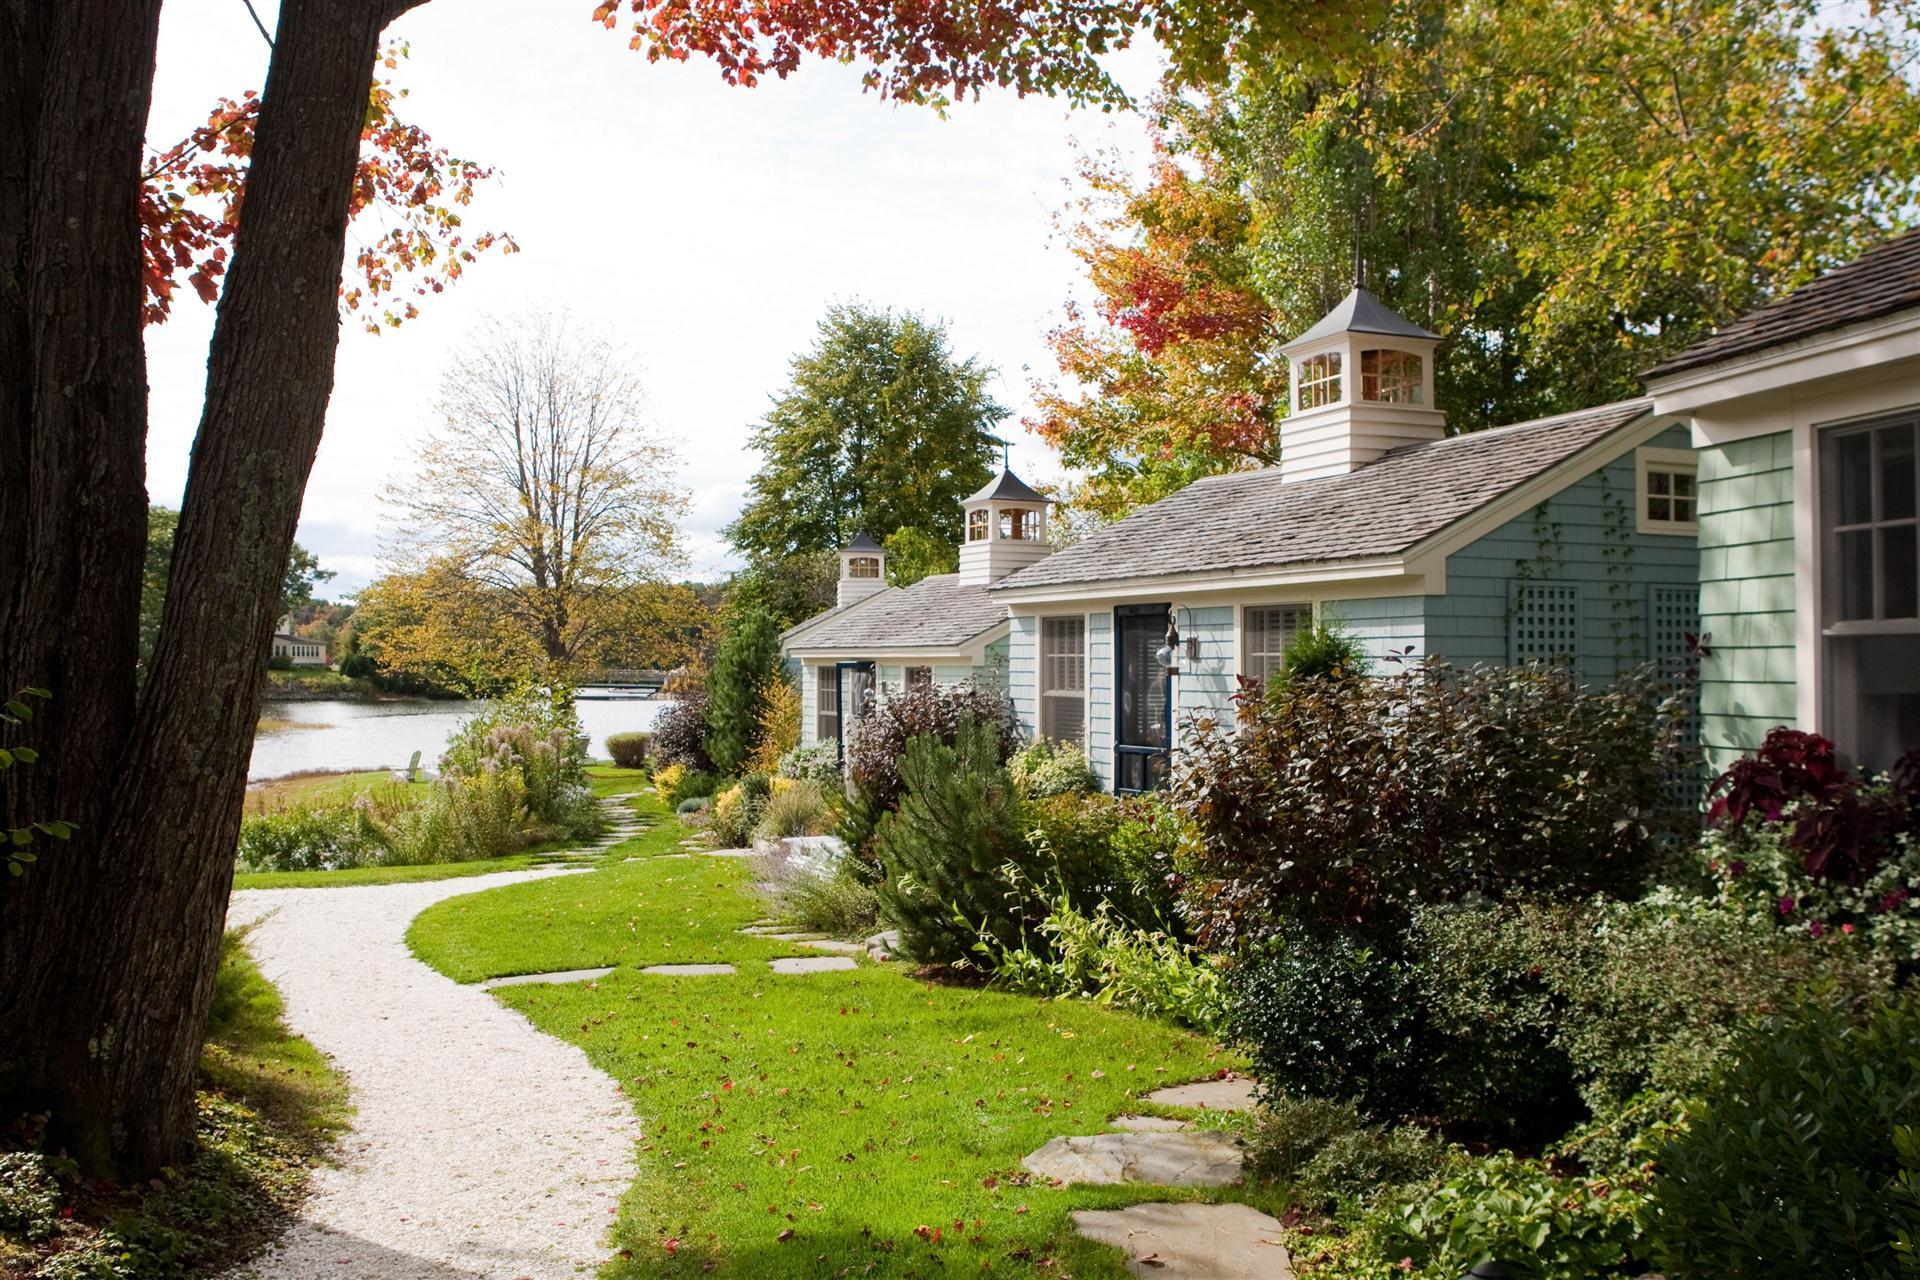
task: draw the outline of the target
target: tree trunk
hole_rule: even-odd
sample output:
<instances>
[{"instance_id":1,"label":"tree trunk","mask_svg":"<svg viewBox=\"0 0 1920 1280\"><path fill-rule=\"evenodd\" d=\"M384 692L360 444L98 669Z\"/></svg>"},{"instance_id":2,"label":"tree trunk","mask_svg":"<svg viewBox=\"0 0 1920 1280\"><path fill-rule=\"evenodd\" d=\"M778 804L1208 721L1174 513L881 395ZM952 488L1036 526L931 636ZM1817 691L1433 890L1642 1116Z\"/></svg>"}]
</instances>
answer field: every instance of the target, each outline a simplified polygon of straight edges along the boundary
<instances>
[{"instance_id":1,"label":"tree trunk","mask_svg":"<svg viewBox=\"0 0 1920 1280\"><path fill-rule=\"evenodd\" d=\"M49 851L26 878L0 889L0 1015L9 1059L0 1071L0 1116L31 1106L52 1112L54 1134L93 1172L126 1180L180 1161L192 1143L194 1086L230 884L249 753L285 566L332 386L348 202L380 30L406 0L285 0L253 148L243 215L217 313L207 384L159 639L137 713L132 704L145 498L141 477L145 422L135 195L152 61L155 0L66 0L54 9L33 171L27 306L36 379L29 434L36 464L28 494L34 554L10 572L21 584L5 601L3 671L53 686L55 715L34 730L47 762L29 802L85 825L70 845ZM103 121L83 140L73 126L89 109ZM101 66L116 46L144 49ZM112 188L90 189L104 172Z\"/></svg>"}]
</instances>

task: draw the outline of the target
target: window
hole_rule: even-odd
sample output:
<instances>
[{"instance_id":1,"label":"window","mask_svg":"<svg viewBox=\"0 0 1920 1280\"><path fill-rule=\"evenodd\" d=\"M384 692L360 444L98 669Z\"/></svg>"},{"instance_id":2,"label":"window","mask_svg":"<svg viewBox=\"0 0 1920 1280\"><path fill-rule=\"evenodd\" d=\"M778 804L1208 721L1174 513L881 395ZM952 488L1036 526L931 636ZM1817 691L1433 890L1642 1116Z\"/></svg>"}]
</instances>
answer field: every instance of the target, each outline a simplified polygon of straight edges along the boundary
<instances>
[{"instance_id":1,"label":"window","mask_svg":"<svg viewBox=\"0 0 1920 1280\"><path fill-rule=\"evenodd\" d=\"M905 689L912 690L917 688L930 687L933 683L933 669L928 666L914 666L905 668L904 679Z\"/></svg>"},{"instance_id":2,"label":"window","mask_svg":"<svg viewBox=\"0 0 1920 1280\"><path fill-rule=\"evenodd\" d=\"M852 579L876 579L880 577L880 561L878 557L864 556L855 556L848 560L848 577Z\"/></svg>"},{"instance_id":3,"label":"window","mask_svg":"<svg viewBox=\"0 0 1920 1280\"><path fill-rule=\"evenodd\" d=\"M968 514L967 531L967 540L970 542L987 540L989 532L989 514L985 509L973 510Z\"/></svg>"},{"instance_id":4,"label":"window","mask_svg":"<svg viewBox=\"0 0 1920 1280\"><path fill-rule=\"evenodd\" d=\"M1298 386L1298 409L1306 410L1338 402L1341 398L1341 375L1342 355L1336 352L1312 356L1300 361L1297 366Z\"/></svg>"},{"instance_id":5,"label":"window","mask_svg":"<svg viewBox=\"0 0 1920 1280\"><path fill-rule=\"evenodd\" d=\"M1038 527L1038 511L1016 509L1000 512L1000 540L1027 541L1035 541L1039 540Z\"/></svg>"},{"instance_id":6,"label":"window","mask_svg":"<svg viewBox=\"0 0 1920 1280\"><path fill-rule=\"evenodd\" d=\"M1825 472L1826 571L1829 584L1828 621L1834 623L1920 619L1920 557L1916 553L1916 438L1920 422L1911 421L1828 433L1822 441Z\"/></svg>"},{"instance_id":7,"label":"window","mask_svg":"<svg viewBox=\"0 0 1920 1280\"><path fill-rule=\"evenodd\" d=\"M1822 607L1823 729L1851 762L1861 769L1886 770L1920 738L1920 665L1913 661L1920 629L1920 480L1916 476L1916 455L1920 453L1920 417L1821 432L1819 439Z\"/></svg>"},{"instance_id":8,"label":"window","mask_svg":"<svg viewBox=\"0 0 1920 1280\"><path fill-rule=\"evenodd\" d=\"M1306 605L1246 607L1243 617L1243 657L1240 675L1266 683L1283 671L1285 649L1295 632L1311 624L1311 607Z\"/></svg>"},{"instance_id":9,"label":"window","mask_svg":"<svg viewBox=\"0 0 1920 1280\"><path fill-rule=\"evenodd\" d=\"M1423 398L1422 375L1422 358L1416 354L1393 350L1379 349L1362 351L1362 397L1370 401L1419 405Z\"/></svg>"},{"instance_id":10,"label":"window","mask_svg":"<svg viewBox=\"0 0 1920 1280\"><path fill-rule=\"evenodd\" d=\"M1643 533L1692 535L1698 532L1697 456L1691 450L1647 448L1636 452L1637 492L1637 529Z\"/></svg>"},{"instance_id":11,"label":"window","mask_svg":"<svg viewBox=\"0 0 1920 1280\"><path fill-rule=\"evenodd\" d=\"M823 743L837 740L839 736L839 710L837 669L833 666L816 667L816 742Z\"/></svg>"},{"instance_id":12,"label":"window","mask_svg":"<svg viewBox=\"0 0 1920 1280\"><path fill-rule=\"evenodd\" d=\"M1086 713L1086 618L1077 616L1041 618L1038 661L1039 721L1040 737L1084 746Z\"/></svg>"},{"instance_id":13,"label":"window","mask_svg":"<svg viewBox=\"0 0 1920 1280\"><path fill-rule=\"evenodd\" d=\"M1578 585L1518 581L1513 583L1510 604L1509 630L1510 662L1516 665L1528 662L1545 662L1577 659L1579 630L1579 589Z\"/></svg>"}]
</instances>

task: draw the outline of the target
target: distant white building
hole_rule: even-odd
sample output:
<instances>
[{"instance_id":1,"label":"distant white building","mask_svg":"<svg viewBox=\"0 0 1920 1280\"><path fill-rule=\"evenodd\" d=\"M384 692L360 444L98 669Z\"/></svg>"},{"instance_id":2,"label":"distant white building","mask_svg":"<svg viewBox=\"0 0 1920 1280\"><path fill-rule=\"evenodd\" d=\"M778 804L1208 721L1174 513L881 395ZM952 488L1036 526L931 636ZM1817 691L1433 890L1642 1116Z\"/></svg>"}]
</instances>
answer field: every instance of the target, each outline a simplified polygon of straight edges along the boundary
<instances>
[{"instance_id":1,"label":"distant white building","mask_svg":"<svg viewBox=\"0 0 1920 1280\"><path fill-rule=\"evenodd\" d=\"M284 659L295 667L325 668L331 665L327 644L301 638L293 634L290 616L283 616L271 641L270 658L275 659Z\"/></svg>"}]
</instances>

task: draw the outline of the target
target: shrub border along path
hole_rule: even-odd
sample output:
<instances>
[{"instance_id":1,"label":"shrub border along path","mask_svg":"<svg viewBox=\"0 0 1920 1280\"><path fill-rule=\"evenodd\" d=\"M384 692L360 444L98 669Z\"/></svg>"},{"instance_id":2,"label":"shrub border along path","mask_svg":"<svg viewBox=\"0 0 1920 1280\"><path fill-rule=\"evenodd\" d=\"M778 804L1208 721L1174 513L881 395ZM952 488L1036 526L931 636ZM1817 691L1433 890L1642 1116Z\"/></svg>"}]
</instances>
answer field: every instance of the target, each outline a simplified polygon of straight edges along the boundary
<instances>
[{"instance_id":1,"label":"shrub border along path","mask_svg":"<svg viewBox=\"0 0 1920 1280\"><path fill-rule=\"evenodd\" d=\"M712 1274L751 1277L998 1275L1118 1277L1128 1274L1121 1253L1081 1238L1073 1213L1157 1201L1265 1201L1259 1189L1056 1185L1021 1168L1020 1159L1060 1133L1101 1133L1118 1113L1171 1111L1138 1101L1148 1090L1238 1065L1238 1060L1191 1033L1084 1002L1059 1002L917 982L899 967L861 961L849 970L780 976L769 962L807 952L795 942L741 933L761 912L743 861L694 855L626 861L589 874L445 900L423 912L407 935L417 955L466 984L501 976L611 967L613 972L589 984L502 986L493 996L551 1034L576 1044L627 1093L647 1131L638 1151L638 1177L619 1205L608 1280ZM644 975L646 966L731 963L735 974ZM648 840L664 850L678 823L666 818Z\"/></svg>"}]
</instances>

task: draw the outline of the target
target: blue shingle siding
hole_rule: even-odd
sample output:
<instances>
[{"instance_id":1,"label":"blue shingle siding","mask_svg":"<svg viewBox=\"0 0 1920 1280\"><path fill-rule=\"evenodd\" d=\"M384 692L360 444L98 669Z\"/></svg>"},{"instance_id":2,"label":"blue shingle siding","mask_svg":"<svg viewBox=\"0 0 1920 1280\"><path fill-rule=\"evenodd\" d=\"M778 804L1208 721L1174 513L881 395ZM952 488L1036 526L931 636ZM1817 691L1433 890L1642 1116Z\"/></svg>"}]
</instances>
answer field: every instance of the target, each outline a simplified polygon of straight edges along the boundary
<instances>
[{"instance_id":1,"label":"blue shingle siding","mask_svg":"<svg viewBox=\"0 0 1920 1280\"><path fill-rule=\"evenodd\" d=\"M1430 599L1409 596L1325 602L1321 607L1322 625L1337 625L1360 641L1378 673L1388 656L1397 656L1411 646L1411 658L1416 659L1427 652L1427 610Z\"/></svg>"},{"instance_id":2,"label":"blue shingle siding","mask_svg":"<svg viewBox=\"0 0 1920 1280\"><path fill-rule=\"evenodd\" d=\"M1097 611L1090 614L1088 620L1088 665L1087 678L1089 690L1087 741L1089 761L1104 790L1112 790L1114 733L1113 704L1115 678L1111 612Z\"/></svg>"},{"instance_id":3,"label":"blue shingle siding","mask_svg":"<svg viewBox=\"0 0 1920 1280\"><path fill-rule=\"evenodd\" d=\"M1031 614L1012 617L1008 639L1008 687L1016 718L1025 737L1034 737L1037 731L1036 688L1036 656L1037 618Z\"/></svg>"},{"instance_id":4,"label":"blue shingle siding","mask_svg":"<svg viewBox=\"0 0 1920 1280\"><path fill-rule=\"evenodd\" d=\"M810 747L817 744L817 728L816 705L817 691L816 668L811 665L802 665L800 682L802 711L800 745Z\"/></svg>"},{"instance_id":5,"label":"blue shingle siding","mask_svg":"<svg viewBox=\"0 0 1920 1280\"><path fill-rule=\"evenodd\" d=\"M1702 627L1712 637L1701 670L1703 733L1711 770L1722 770L1740 755L1757 746L1772 727L1797 722L1798 706L1792 442L1789 432L1780 432L1700 449L1700 568Z\"/></svg>"},{"instance_id":6,"label":"blue shingle siding","mask_svg":"<svg viewBox=\"0 0 1920 1280\"><path fill-rule=\"evenodd\" d=\"M1692 584L1698 580L1700 553L1692 537L1637 533L1635 515L1637 499L1634 451L1629 451L1615 462L1569 485L1540 506L1498 528L1447 559L1447 595L1426 597L1426 640L1431 649L1458 665L1507 662L1511 649L1515 583L1559 584L1578 588L1579 668L1589 680L1604 681L1653 657L1648 588L1653 583ZM1690 444L1686 429L1675 426L1648 442L1646 447L1685 448Z\"/></svg>"},{"instance_id":7,"label":"blue shingle siding","mask_svg":"<svg viewBox=\"0 0 1920 1280\"><path fill-rule=\"evenodd\" d=\"M1175 684L1176 725L1193 715L1231 716L1232 698L1236 688L1237 648L1235 629L1236 608L1230 606L1178 609L1179 625L1183 641L1198 639L1198 658L1188 659L1183 649ZM1109 678L1108 697L1112 696Z\"/></svg>"}]
</instances>

